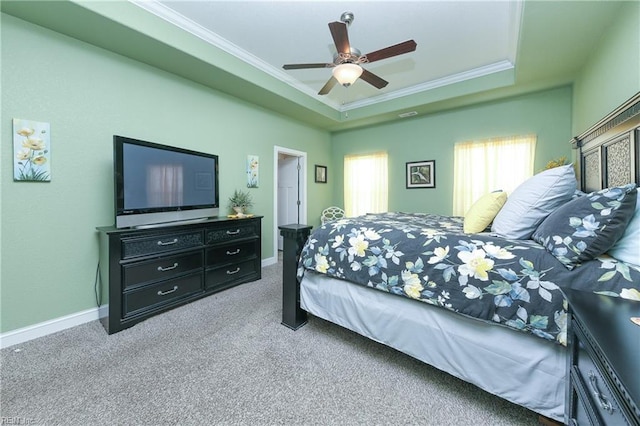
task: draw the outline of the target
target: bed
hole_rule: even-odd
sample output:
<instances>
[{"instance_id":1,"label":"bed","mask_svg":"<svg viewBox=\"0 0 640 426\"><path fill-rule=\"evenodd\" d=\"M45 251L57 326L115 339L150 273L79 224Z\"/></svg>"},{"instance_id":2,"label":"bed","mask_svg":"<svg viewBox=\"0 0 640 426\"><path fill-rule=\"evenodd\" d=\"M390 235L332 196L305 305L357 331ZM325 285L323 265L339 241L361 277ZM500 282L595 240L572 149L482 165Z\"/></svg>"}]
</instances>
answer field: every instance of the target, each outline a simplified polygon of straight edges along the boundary
<instances>
[{"instance_id":1,"label":"bed","mask_svg":"<svg viewBox=\"0 0 640 426\"><path fill-rule=\"evenodd\" d=\"M562 293L563 287L640 300L640 262L631 263L623 245L636 242L629 233L632 224L638 225L638 202L636 186L639 181L640 93L581 135L571 140L576 151L575 166L563 166L540 174L536 181L538 187L558 188L562 195L555 198L546 211L537 205L518 204L518 189L506 201L489 227L478 233L464 233L465 219L416 213L393 212L336 220L314 230L302 247L296 272L300 298L288 299L300 309L394 348L505 399L528 408L546 417L560 421L564 419L565 390L567 306ZM517 229L530 213L539 218L520 233ZM562 185L568 173L572 176L574 188Z\"/></svg>"}]
</instances>

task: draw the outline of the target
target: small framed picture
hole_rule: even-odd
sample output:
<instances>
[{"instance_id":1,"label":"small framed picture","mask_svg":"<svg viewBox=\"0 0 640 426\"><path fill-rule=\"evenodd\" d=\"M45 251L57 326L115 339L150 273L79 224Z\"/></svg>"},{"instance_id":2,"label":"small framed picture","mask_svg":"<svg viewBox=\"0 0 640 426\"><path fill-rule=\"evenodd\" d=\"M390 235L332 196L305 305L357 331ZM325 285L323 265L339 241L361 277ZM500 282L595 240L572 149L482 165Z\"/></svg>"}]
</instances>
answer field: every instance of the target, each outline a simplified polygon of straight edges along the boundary
<instances>
[{"instance_id":1,"label":"small framed picture","mask_svg":"<svg viewBox=\"0 0 640 426\"><path fill-rule=\"evenodd\" d=\"M435 160L428 160L430 161L408 162L406 164L406 189L419 188L435 188Z\"/></svg>"},{"instance_id":2,"label":"small framed picture","mask_svg":"<svg viewBox=\"0 0 640 426\"><path fill-rule=\"evenodd\" d=\"M319 165L315 165L315 182L318 183L327 183L327 167L325 166Z\"/></svg>"}]
</instances>

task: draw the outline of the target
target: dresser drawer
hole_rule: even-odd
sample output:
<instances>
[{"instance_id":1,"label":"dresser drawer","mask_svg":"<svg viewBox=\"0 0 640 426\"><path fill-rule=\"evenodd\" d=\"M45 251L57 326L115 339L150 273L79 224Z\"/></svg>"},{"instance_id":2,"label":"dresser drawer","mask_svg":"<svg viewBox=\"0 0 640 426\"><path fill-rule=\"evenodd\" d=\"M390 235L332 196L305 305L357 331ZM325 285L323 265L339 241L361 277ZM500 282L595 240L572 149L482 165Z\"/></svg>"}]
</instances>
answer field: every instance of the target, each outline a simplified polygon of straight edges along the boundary
<instances>
[{"instance_id":1,"label":"dresser drawer","mask_svg":"<svg viewBox=\"0 0 640 426\"><path fill-rule=\"evenodd\" d=\"M148 255L159 254L171 251L200 247L203 245L202 231L193 231L195 232L165 234L147 237L122 239L122 258L125 259Z\"/></svg>"},{"instance_id":2,"label":"dresser drawer","mask_svg":"<svg viewBox=\"0 0 640 426\"><path fill-rule=\"evenodd\" d=\"M258 226L259 222L240 220L227 226L206 230L206 243L209 244L223 243L234 239L259 238Z\"/></svg>"},{"instance_id":3,"label":"dresser drawer","mask_svg":"<svg viewBox=\"0 0 640 426\"><path fill-rule=\"evenodd\" d=\"M202 274L198 273L176 279L161 282L124 293L123 308L123 318L142 312L171 304L189 296L203 292L202 278Z\"/></svg>"},{"instance_id":4,"label":"dresser drawer","mask_svg":"<svg viewBox=\"0 0 640 426\"><path fill-rule=\"evenodd\" d=\"M199 269L203 267L202 256L202 251L200 251L179 255L169 256L147 261L126 265L123 268L123 283L125 289L134 286L147 282L151 282L168 279L188 273Z\"/></svg>"},{"instance_id":5,"label":"dresser drawer","mask_svg":"<svg viewBox=\"0 0 640 426\"><path fill-rule=\"evenodd\" d=\"M586 385L583 381L579 373L575 367L573 367L570 372L571 380L571 392L572 390L571 401L572 406L571 409L572 415L568 422L569 426L580 426L585 425L598 424L598 422L592 402L586 390Z\"/></svg>"},{"instance_id":6,"label":"dresser drawer","mask_svg":"<svg viewBox=\"0 0 640 426\"><path fill-rule=\"evenodd\" d=\"M604 424L627 424L625 417L609 385L591 354L586 348L586 340L580 328L574 323L574 327L577 349L575 359L575 368L576 372L580 377L585 389L585 398L588 398L589 404L593 409L600 422L604 422Z\"/></svg>"},{"instance_id":7,"label":"dresser drawer","mask_svg":"<svg viewBox=\"0 0 640 426\"><path fill-rule=\"evenodd\" d=\"M259 261L254 259L215 269L211 269L206 272L206 289L209 290L221 287L225 287L227 284L232 283L250 276L257 274Z\"/></svg>"},{"instance_id":8,"label":"dresser drawer","mask_svg":"<svg viewBox=\"0 0 640 426\"><path fill-rule=\"evenodd\" d=\"M250 242L232 243L219 247L207 249L206 254L206 263L207 267L227 264L240 261L252 257L256 256L256 241L248 241Z\"/></svg>"}]
</instances>

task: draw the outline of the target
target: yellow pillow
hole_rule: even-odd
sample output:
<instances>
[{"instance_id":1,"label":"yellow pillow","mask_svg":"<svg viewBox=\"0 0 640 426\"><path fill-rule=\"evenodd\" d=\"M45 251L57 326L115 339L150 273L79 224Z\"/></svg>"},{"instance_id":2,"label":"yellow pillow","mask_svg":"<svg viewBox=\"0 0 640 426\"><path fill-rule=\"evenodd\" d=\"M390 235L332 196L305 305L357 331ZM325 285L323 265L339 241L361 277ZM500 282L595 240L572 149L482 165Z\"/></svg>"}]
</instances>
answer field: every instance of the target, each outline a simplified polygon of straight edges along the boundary
<instances>
[{"instance_id":1,"label":"yellow pillow","mask_svg":"<svg viewBox=\"0 0 640 426\"><path fill-rule=\"evenodd\" d=\"M463 227L464 233L478 233L484 231L491 223L507 200L507 194L502 191L489 193L483 196L472 205L464 217L464 223Z\"/></svg>"}]
</instances>

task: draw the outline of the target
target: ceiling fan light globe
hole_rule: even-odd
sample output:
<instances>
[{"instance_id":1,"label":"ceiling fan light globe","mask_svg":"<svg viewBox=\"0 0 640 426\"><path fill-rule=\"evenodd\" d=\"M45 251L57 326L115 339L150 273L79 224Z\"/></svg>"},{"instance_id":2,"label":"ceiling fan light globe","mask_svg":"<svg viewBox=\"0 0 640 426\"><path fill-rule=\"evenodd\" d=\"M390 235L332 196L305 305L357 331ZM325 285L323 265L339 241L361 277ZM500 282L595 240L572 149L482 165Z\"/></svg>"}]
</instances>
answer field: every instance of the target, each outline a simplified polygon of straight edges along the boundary
<instances>
[{"instance_id":1,"label":"ceiling fan light globe","mask_svg":"<svg viewBox=\"0 0 640 426\"><path fill-rule=\"evenodd\" d=\"M351 63L345 63L337 66L332 69L332 73L335 79L343 86L347 87L354 83L362 74L363 70L359 65Z\"/></svg>"}]
</instances>

